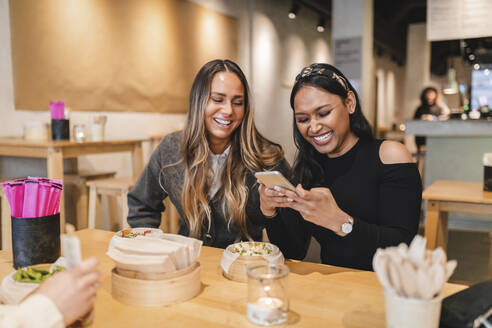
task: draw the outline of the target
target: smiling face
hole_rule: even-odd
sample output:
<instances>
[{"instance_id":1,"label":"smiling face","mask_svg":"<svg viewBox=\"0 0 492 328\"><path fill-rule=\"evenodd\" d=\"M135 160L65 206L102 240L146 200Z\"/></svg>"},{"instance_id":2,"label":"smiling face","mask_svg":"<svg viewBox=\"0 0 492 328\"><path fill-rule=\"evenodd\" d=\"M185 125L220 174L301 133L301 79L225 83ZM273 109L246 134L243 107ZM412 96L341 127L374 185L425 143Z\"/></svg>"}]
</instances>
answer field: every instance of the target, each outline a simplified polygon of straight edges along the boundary
<instances>
[{"instance_id":1,"label":"smiling face","mask_svg":"<svg viewBox=\"0 0 492 328\"><path fill-rule=\"evenodd\" d=\"M205 110L205 125L207 130L207 134L211 150L215 153L222 153L228 145L232 134L241 123L245 113L244 94L244 88L240 80L236 74L225 71L216 74L212 80L210 87L210 95Z\"/></svg>"},{"instance_id":2,"label":"smiling face","mask_svg":"<svg viewBox=\"0 0 492 328\"><path fill-rule=\"evenodd\" d=\"M350 91L345 103L338 95L332 94L320 88L309 86L304 86L296 93L294 101L294 109L296 125L303 138L313 145L317 151L330 157L337 157L342 155L352 148L358 139L350 129L349 115L355 111L355 95Z\"/></svg>"}]
</instances>

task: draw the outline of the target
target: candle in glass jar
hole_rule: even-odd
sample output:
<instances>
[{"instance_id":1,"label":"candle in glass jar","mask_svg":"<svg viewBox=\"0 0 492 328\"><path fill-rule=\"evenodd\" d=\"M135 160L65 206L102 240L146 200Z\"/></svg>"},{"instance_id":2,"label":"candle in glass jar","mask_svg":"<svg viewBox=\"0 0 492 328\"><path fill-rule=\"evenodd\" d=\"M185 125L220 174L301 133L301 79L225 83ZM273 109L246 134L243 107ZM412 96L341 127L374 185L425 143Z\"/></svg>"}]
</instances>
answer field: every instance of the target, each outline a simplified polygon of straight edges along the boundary
<instances>
[{"instance_id":1,"label":"candle in glass jar","mask_svg":"<svg viewBox=\"0 0 492 328\"><path fill-rule=\"evenodd\" d=\"M285 315L282 309L283 305L283 301L278 298L272 297L260 297L256 302L252 303L248 303L247 310L248 318L254 323L262 325L271 325L279 323L285 321Z\"/></svg>"}]
</instances>

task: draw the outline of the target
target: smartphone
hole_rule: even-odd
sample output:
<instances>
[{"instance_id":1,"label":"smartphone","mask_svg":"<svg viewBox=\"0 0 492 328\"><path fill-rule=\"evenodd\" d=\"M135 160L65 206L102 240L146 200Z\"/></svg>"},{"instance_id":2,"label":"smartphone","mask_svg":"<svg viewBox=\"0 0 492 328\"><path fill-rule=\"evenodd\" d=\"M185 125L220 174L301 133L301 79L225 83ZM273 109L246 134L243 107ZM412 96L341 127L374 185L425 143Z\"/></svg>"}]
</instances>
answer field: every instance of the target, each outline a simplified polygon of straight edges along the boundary
<instances>
[{"instance_id":1,"label":"smartphone","mask_svg":"<svg viewBox=\"0 0 492 328\"><path fill-rule=\"evenodd\" d=\"M274 188L272 187L279 186L288 189L295 192L295 187L278 171L266 171L264 172L257 172L255 173L255 177L263 184L269 188Z\"/></svg>"}]
</instances>

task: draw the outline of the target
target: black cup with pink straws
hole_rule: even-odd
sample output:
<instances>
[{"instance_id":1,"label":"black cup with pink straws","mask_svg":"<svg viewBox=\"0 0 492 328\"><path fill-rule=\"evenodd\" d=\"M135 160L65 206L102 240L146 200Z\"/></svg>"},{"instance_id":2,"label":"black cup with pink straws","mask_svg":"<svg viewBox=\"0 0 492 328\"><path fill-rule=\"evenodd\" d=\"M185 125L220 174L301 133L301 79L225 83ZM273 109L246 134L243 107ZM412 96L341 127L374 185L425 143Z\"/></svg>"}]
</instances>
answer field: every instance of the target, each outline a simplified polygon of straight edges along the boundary
<instances>
[{"instance_id":1,"label":"black cup with pink straws","mask_svg":"<svg viewBox=\"0 0 492 328\"><path fill-rule=\"evenodd\" d=\"M27 177L29 178L18 179L2 183L7 198L10 205L12 224L12 245L14 268L24 267L36 264L45 263L51 263L60 257L60 215L59 211L62 188L62 181L44 178L34 177Z\"/></svg>"}]
</instances>

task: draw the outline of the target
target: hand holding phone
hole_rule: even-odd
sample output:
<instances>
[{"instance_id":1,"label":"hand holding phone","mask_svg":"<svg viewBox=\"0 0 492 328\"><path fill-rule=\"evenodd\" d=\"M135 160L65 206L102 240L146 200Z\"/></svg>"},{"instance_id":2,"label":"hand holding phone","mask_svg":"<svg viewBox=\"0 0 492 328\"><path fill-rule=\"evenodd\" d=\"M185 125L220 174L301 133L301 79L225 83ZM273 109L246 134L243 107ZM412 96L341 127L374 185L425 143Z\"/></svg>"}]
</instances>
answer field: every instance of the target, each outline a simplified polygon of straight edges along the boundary
<instances>
[{"instance_id":1,"label":"hand holding phone","mask_svg":"<svg viewBox=\"0 0 492 328\"><path fill-rule=\"evenodd\" d=\"M263 184L267 187L270 188L274 188L275 186L279 186L284 188L295 192L296 188L278 171L267 171L263 172L257 172L255 173L255 177Z\"/></svg>"}]
</instances>

